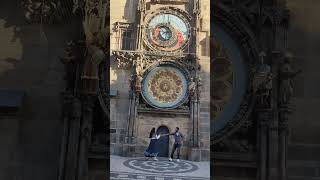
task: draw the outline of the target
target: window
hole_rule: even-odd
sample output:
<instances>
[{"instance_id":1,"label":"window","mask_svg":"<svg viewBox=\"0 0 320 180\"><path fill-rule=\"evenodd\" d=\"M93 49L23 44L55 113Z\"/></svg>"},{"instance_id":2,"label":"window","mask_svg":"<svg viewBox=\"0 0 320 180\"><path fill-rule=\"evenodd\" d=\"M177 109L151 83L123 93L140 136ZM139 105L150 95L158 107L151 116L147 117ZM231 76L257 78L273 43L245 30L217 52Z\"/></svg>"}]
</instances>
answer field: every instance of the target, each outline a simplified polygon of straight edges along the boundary
<instances>
[{"instance_id":1,"label":"window","mask_svg":"<svg viewBox=\"0 0 320 180\"><path fill-rule=\"evenodd\" d=\"M135 38L133 31L129 30L123 30L122 34L122 38L121 49L124 50L134 50L135 48L135 40L134 36Z\"/></svg>"},{"instance_id":2,"label":"window","mask_svg":"<svg viewBox=\"0 0 320 180\"><path fill-rule=\"evenodd\" d=\"M111 49L114 50L135 50L136 48L136 40L135 36L136 32L133 24L131 23L120 22L116 22L112 31L113 31L111 37L113 38L109 41L111 41Z\"/></svg>"}]
</instances>

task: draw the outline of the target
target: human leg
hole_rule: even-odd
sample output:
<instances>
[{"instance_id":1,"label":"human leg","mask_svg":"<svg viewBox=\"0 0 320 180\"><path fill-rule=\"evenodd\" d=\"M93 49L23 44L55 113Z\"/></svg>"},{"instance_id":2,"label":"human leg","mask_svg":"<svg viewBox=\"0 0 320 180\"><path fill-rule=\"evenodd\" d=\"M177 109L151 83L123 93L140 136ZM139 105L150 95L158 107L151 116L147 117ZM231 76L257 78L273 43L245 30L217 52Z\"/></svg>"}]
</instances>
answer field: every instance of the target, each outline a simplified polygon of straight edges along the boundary
<instances>
[{"instance_id":1,"label":"human leg","mask_svg":"<svg viewBox=\"0 0 320 180\"><path fill-rule=\"evenodd\" d=\"M179 161L180 157L180 153L181 145L179 144L177 144L177 158Z\"/></svg>"},{"instance_id":2,"label":"human leg","mask_svg":"<svg viewBox=\"0 0 320 180\"><path fill-rule=\"evenodd\" d=\"M173 156L176 149L176 144L174 144L171 152L170 158L173 159Z\"/></svg>"}]
</instances>

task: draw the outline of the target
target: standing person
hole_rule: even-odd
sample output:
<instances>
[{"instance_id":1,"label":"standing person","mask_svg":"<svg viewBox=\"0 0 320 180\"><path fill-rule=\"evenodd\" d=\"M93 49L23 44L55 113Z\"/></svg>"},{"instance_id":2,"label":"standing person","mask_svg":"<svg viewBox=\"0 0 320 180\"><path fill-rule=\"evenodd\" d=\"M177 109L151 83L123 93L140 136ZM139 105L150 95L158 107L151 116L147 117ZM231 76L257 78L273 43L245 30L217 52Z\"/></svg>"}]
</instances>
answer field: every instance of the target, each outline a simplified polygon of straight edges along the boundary
<instances>
[{"instance_id":1,"label":"standing person","mask_svg":"<svg viewBox=\"0 0 320 180\"><path fill-rule=\"evenodd\" d=\"M179 163L180 159L180 149L182 145L183 137L182 133L179 132L179 127L176 127L175 132L168 135L174 135L174 140L175 140L171 154L170 159L169 157L169 161L172 161L173 157L174 154L176 149L177 149L177 160Z\"/></svg>"},{"instance_id":2,"label":"standing person","mask_svg":"<svg viewBox=\"0 0 320 180\"><path fill-rule=\"evenodd\" d=\"M157 157L158 153L158 151L156 149L156 144L157 140L162 136L156 134L155 129L156 128L152 128L152 130L151 130L149 135L150 141L148 148L146 149L144 153L145 157L151 157L154 159L152 160L158 161Z\"/></svg>"}]
</instances>

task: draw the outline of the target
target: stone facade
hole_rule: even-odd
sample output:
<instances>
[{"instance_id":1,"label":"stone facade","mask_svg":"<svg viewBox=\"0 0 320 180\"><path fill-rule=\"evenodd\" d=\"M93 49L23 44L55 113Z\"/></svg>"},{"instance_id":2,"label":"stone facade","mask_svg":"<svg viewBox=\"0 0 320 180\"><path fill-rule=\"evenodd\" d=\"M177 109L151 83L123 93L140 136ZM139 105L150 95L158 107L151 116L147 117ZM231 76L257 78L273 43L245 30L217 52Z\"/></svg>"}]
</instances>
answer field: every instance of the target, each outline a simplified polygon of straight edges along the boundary
<instances>
[{"instance_id":1,"label":"stone facade","mask_svg":"<svg viewBox=\"0 0 320 180\"><path fill-rule=\"evenodd\" d=\"M174 132L174 127L180 127L180 131L185 135L185 140L182 152L182 159L199 160L209 160L209 148L210 116L209 112L210 80L209 37L210 5L209 1L203 0L201 1L167 1L163 2L147 1L123 1L119 2L111 1L110 24L111 37L110 41L111 45L110 87L112 91L116 92L116 96L112 97L110 102L111 138L111 154L126 156L142 156L149 142L148 136L150 131L153 127L157 128L161 126L167 127L170 132ZM192 113L197 120L193 122L191 115L191 98L183 105L184 109L179 107L169 110L163 110L149 107L138 92L137 96L130 85L130 78L134 75L138 68L135 62L141 59L147 64L151 61L173 59L173 63L178 62L182 62L179 57L185 58L189 55L196 54L190 61L192 66L201 66L197 73L201 80L202 87L199 86L199 96L195 108L199 108L199 113ZM186 49L180 54L173 54L174 59L168 54L158 53L148 48L143 40L143 35L139 37L139 31L144 31L139 27L144 27L147 25L144 19L151 12L157 12L161 8L168 8L166 7L178 8L174 12L184 11L189 16L194 16L198 18L190 18L190 24L199 27L190 29L192 33L191 38L194 44L188 44ZM129 49L123 48L127 42L132 40L133 48ZM127 37L122 33L129 31L132 37ZM169 144L170 150L174 139L170 139ZM148 56L148 53L153 53L153 56Z\"/></svg>"}]
</instances>

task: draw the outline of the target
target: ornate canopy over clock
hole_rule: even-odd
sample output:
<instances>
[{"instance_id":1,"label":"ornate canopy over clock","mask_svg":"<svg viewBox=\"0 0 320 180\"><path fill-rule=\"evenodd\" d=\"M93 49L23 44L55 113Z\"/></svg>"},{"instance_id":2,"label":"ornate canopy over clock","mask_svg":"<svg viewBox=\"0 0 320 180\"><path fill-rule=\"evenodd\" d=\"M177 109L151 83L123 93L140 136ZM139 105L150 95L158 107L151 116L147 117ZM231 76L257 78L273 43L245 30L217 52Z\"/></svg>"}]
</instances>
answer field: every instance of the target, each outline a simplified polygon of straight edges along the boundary
<instances>
[{"instance_id":1,"label":"ornate canopy over clock","mask_svg":"<svg viewBox=\"0 0 320 180\"><path fill-rule=\"evenodd\" d=\"M159 65L149 69L144 78L142 84L143 84L142 95L146 102L150 105L156 108L167 109L171 109L176 107L182 104L187 99L188 95L188 76L186 72L181 68L170 63L166 63Z\"/></svg>"},{"instance_id":2,"label":"ornate canopy over clock","mask_svg":"<svg viewBox=\"0 0 320 180\"><path fill-rule=\"evenodd\" d=\"M174 9L163 8L149 14L149 16L146 20L146 27L144 33L144 39L145 43L150 49L158 51L172 52L184 49L188 43L191 35L189 19L187 15L181 10L178 11Z\"/></svg>"}]
</instances>

